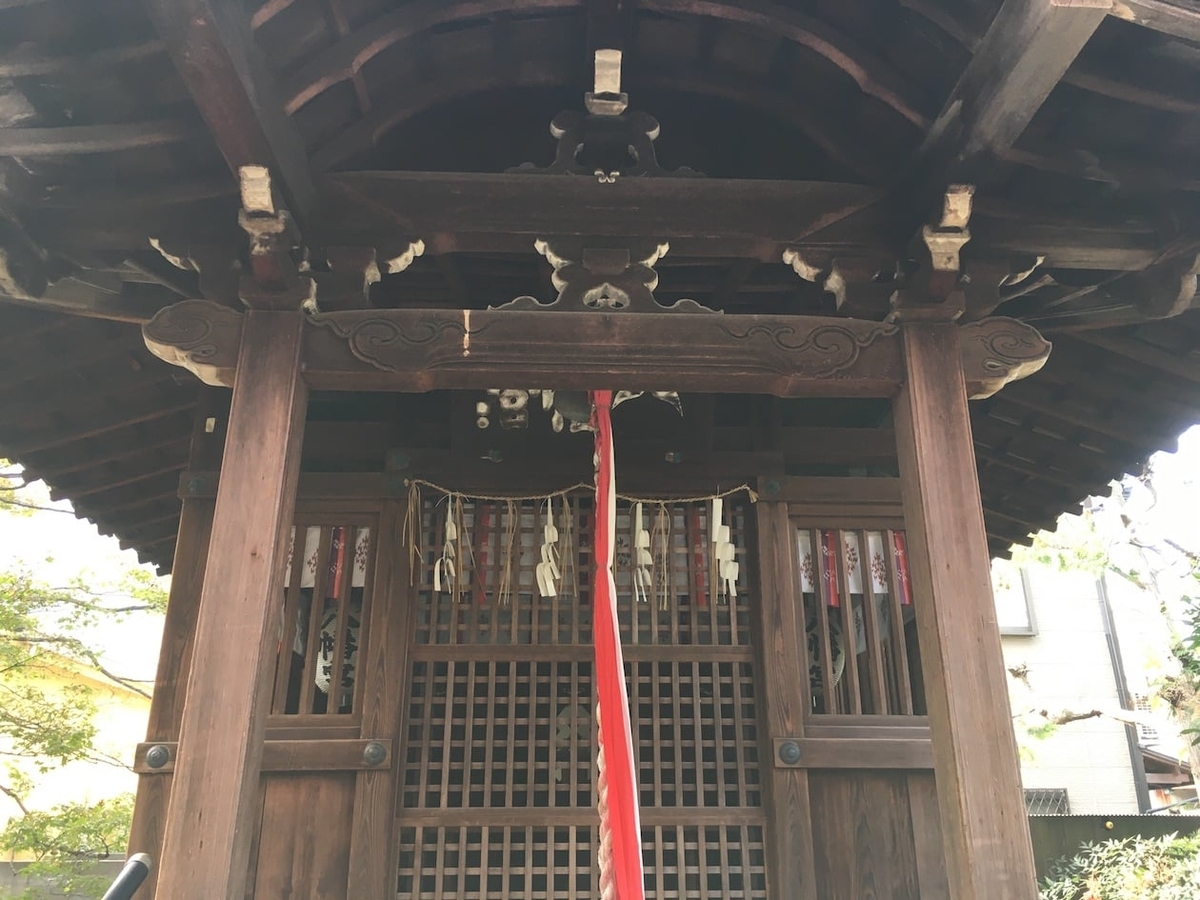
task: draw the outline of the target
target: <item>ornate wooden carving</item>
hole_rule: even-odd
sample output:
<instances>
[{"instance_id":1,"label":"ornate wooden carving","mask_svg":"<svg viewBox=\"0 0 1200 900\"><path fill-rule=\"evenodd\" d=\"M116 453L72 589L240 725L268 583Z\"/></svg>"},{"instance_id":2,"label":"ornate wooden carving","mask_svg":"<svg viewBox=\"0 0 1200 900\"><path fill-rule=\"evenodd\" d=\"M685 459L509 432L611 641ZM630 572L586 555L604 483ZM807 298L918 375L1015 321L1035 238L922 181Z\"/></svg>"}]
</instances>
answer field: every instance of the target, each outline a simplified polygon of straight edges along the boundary
<instances>
[{"instance_id":1,"label":"ornate wooden carving","mask_svg":"<svg viewBox=\"0 0 1200 900\"><path fill-rule=\"evenodd\" d=\"M535 312L401 309L340 311L310 317L304 344L305 377L312 388L412 391L485 388L495 384L535 384L549 389L584 390L607 384L629 390L766 393L781 396L891 396L904 380L898 326L850 318L740 315L684 316L656 313L631 316L608 312L547 316ZM160 358L191 371L207 384L232 385L243 318L242 313L208 301L187 300L162 310L142 328L147 345ZM961 327L964 373L971 398L988 397L1006 384L1037 372L1048 358L1050 346L1032 327L1013 319L992 318Z\"/></svg>"},{"instance_id":2,"label":"ornate wooden carving","mask_svg":"<svg viewBox=\"0 0 1200 900\"><path fill-rule=\"evenodd\" d=\"M1052 345L1032 326L1011 318L995 317L964 325L959 329L964 374L970 399L982 399L993 395L1009 383L1032 375L1041 369L1049 357Z\"/></svg>"},{"instance_id":3,"label":"ornate wooden carving","mask_svg":"<svg viewBox=\"0 0 1200 900\"><path fill-rule=\"evenodd\" d=\"M216 386L232 387L244 315L229 307L205 300L187 300L161 309L143 328L143 337L150 351L166 362L189 370L205 383Z\"/></svg>"},{"instance_id":4,"label":"ornate wooden carving","mask_svg":"<svg viewBox=\"0 0 1200 900\"><path fill-rule=\"evenodd\" d=\"M563 389L586 389L605 383L631 390L751 391L778 394L889 395L900 380L897 332L891 325L847 319L762 316L679 316L657 313L630 316L604 311L568 317L513 311L354 311L314 317L306 352L306 368L314 386L415 390L442 388L476 388L496 383L529 383Z\"/></svg>"},{"instance_id":5,"label":"ornate wooden carving","mask_svg":"<svg viewBox=\"0 0 1200 900\"><path fill-rule=\"evenodd\" d=\"M550 166L539 168L528 162L509 171L520 173L590 175L605 184L613 183L622 175L629 177L696 176L701 174L685 166L671 171L663 169L657 160L654 144L661 130L658 121L644 112L627 112L628 96L621 91L620 73L621 51L601 48L595 52L595 71L594 90L585 95L586 113L571 110L561 112L551 121L550 132L557 141L556 158Z\"/></svg>"},{"instance_id":6,"label":"ornate wooden carving","mask_svg":"<svg viewBox=\"0 0 1200 900\"><path fill-rule=\"evenodd\" d=\"M668 313L715 312L689 299L680 299L669 307L658 303L653 293L658 283L658 275L653 267L669 250L668 243L653 241L632 242L627 246L597 248L582 246L580 241L553 242L538 240L534 246L555 267L551 282L559 291L558 297L550 303L542 303L532 296L520 296L495 309L534 311L578 311L585 310L642 313L655 312Z\"/></svg>"}]
</instances>

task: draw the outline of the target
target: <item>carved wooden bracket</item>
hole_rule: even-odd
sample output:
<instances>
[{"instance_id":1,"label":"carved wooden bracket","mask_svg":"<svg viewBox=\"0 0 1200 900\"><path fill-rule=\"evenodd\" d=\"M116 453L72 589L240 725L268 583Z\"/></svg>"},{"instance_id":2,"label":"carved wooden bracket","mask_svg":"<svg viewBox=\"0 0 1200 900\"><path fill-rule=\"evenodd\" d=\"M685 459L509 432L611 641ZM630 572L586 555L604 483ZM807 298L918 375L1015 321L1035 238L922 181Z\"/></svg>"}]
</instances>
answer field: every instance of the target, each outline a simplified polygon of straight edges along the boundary
<instances>
[{"instance_id":1,"label":"carved wooden bracket","mask_svg":"<svg viewBox=\"0 0 1200 900\"><path fill-rule=\"evenodd\" d=\"M1052 346L1035 328L1018 320L1002 317L994 317L963 325L959 331L964 374L970 399L983 399L996 393L1009 383L1028 377L1041 369L1049 358Z\"/></svg>"},{"instance_id":2,"label":"carved wooden bracket","mask_svg":"<svg viewBox=\"0 0 1200 900\"><path fill-rule=\"evenodd\" d=\"M780 396L892 396L904 380L901 327L884 323L845 318L753 315L685 316L652 313L634 316L602 312L572 316L545 316L533 312L397 309L393 310L350 310L312 316L306 331L303 362L306 380L313 389L423 391L439 389L480 389L496 384L536 384L549 389L584 390L609 385L631 390L765 393ZM207 301L189 300L164 309L142 328L146 344L156 356L194 372L205 384L232 386L243 314ZM1049 356L1050 346L1033 328L1015 320L994 317L962 328L963 364L970 397L988 397L1009 382L1036 372Z\"/></svg>"},{"instance_id":3,"label":"carved wooden bracket","mask_svg":"<svg viewBox=\"0 0 1200 900\"><path fill-rule=\"evenodd\" d=\"M584 310L641 313L674 313L715 312L692 300L682 299L668 307L658 303L653 295L659 277L653 267L669 250L669 244L646 241L623 247L594 248L582 246L580 241L549 242L540 240L535 243L536 248L555 267L551 282L559 291L558 297L550 303L542 303L530 296L522 296L492 309L515 311L579 311Z\"/></svg>"},{"instance_id":4,"label":"carved wooden bracket","mask_svg":"<svg viewBox=\"0 0 1200 900\"><path fill-rule=\"evenodd\" d=\"M687 167L671 170L663 169L657 159L654 143L660 132L659 122L645 112L627 112L628 96L620 91L620 50L596 50L594 91L585 94L585 106L589 112L563 111L556 115L550 124L550 132L557 142L556 158L550 166L539 168L529 162L508 170L513 173L586 175L595 177L602 183L614 183L618 177L694 177L701 174Z\"/></svg>"}]
</instances>

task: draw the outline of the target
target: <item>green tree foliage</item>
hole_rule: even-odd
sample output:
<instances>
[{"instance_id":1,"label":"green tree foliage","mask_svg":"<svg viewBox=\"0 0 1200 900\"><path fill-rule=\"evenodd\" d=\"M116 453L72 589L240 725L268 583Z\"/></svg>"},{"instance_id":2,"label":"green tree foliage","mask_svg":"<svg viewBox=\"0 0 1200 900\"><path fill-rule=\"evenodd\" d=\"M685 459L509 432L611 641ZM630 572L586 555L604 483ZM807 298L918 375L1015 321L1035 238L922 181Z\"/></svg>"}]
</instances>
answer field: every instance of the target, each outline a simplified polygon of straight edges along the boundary
<instances>
[{"instance_id":1,"label":"green tree foliage","mask_svg":"<svg viewBox=\"0 0 1200 900\"><path fill-rule=\"evenodd\" d=\"M1194 900L1200 896L1200 837L1170 835L1160 838L1132 838L1083 845L1075 855L1057 861L1041 887L1040 900Z\"/></svg>"},{"instance_id":2,"label":"green tree foliage","mask_svg":"<svg viewBox=\"0 0 1200 900\"><path fill-rule=\"evenodd\" d=\"M34 859L25 872L51 884L60 892L99 897L107 885L91 872L97 860L123 856L132 810L131 795L90 804L69 802L48 810L33 809L27 801L39 775L81 759L121 767L123 761L110 757L95 746L95 700L91 689L83 684L62 684L61 671L76 664L98 672L127 689L146 694L141 686L107 669L87 638L96 626L142 611L162 612L167 596L152 574L130 567L106 583L82 575L61 586L45 585L29 569L16 568L0 572L0 791L0 802L7 802L15 814L0 835L0 851ZM27 514L39 502L0 487L1 514Z\"/></svg>"}]
</instances>

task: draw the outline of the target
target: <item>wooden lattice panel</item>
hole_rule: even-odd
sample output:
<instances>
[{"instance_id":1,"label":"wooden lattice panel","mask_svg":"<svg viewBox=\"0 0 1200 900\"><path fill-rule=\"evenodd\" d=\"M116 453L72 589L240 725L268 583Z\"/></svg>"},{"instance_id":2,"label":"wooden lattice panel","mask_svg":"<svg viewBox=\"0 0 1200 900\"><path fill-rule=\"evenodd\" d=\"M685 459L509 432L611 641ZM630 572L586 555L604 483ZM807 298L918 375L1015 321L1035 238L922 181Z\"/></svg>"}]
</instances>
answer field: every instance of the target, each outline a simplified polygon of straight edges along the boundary
<instances>
[{"instance_id":1,"label":"wooden lattice panel","mask_svg":"<svg viewBox=\"0 0 1200 900\"><path fill-rule=\"evenodd\" d=\"M423 503L421 543L422 575L419 585L415 639L417 644L591 645L591 541L593 522L591 502L585 498L556 499L551 503L515 503L466 500ZM643 522L651 543L650 586L641 598L634 594L635 545L634 506L624 502L618 505L614 569L622 642L627 645L681 645L750 646L749 579L745 507L728 503L724 522L729 528L739 572L732 599L717 576L707 504L642 504ZM538 591L536 573L546 523L557 527L560 576L556 595L544 598ZM434 591L434 568L446 547L447 504L454 502L449 515L459 538L454 543L455 578L440 591Z\"/></svg>"},{"instance_id":2,"label":"wooden lattice panel","mask_svg":"<svg viewBox=\"0 0 1200 900\"><path fill-rule=\"evenodd\" d=\"M509 808L590 808L592 804L593 731L591 662L500 662L459 660L434 662L419 661L412 665L401 806L414 809Z\"/></svg>"},{"instance_id":3,"label":"wooden lattice panel","mask_svg":"<svg viewBox=\"0 0 1200 900\"><path fill-rule=\"evenodd\" d=\"M757 807L762 804L758 754L758 731L753 669L749 662L690 662L633 662L631 720L638 759L638 781L643 807Z\"/></svg>"},{"instance_id":4,"label":"wooden lattice panel","mask_svg":"<svg viewBox=\"0 0 1200 900\"><path fill-rule=\"evenodd\" d=\"M594 827L567 825L561 826L401 827L398 897L414 900L519 900L582 900L600 897L594 886L592 846L596 831Z\"/></svg>"},{"instance_id":5,"label":"wooden lattice panel","mask_svg":"<svg viewBox=\"0 0 1200 900\"><path fill-rule=\"evenodd\" d=\"M351 715L356 711L358 690L357 674L360 649L365 639L374 557L371 523L353 520L335 524L299 521L293 529L286 563L283 620L271 712L284 715L310 714Z\"/></svg>"},{"instance_id":6,"label":"wooden lattice panel","mask_svg":"<svg viewBox=\"0 0 1200 900\"><path fill-rule=\"evenodd\" d=\"M764 828L760 826L677 826L642 828L647 887L646 896L655 900L762 900L767 897Z\"/></svg>"},{"instance_id":7,"label":"wooden lattice panel","mask_svg":"<svg viewBox=\"0 0 1200 900\"><path fill-rule=\"evenodd\" d=\"M556 596L540 597L536 575L549 505L465 500L453 510L456 574L435 590L434 567L445 557L447 501L424 501L415 591L416 609L401 753L399 898L598 898L596 860L595 760L591 628L591 503L575 497L555 500L553 524L559 532L561 581ZM628 502L619 506L614 577L631 694L631 716L644 820L643 849L648 897L766 898L757 693L750 633L754 595L750 587L745 507L730 500L723 516L740 570L732 593L717 582L707 503L644 504L641 514L655 562L644 598L635 595L636 512Z\"/></svg>"},{"instance_id":8,"label":"wooden lattice panel","mask_svg":"<svg viewBox=\"0 0 1200 900\"><path fill-rule=\"evenodd\" d=\"M881 715L911 715L924 712L904 531L802 527L796 531L800 589L803 597L812 712L822 714Z\"/></svg>"}]
</instances>

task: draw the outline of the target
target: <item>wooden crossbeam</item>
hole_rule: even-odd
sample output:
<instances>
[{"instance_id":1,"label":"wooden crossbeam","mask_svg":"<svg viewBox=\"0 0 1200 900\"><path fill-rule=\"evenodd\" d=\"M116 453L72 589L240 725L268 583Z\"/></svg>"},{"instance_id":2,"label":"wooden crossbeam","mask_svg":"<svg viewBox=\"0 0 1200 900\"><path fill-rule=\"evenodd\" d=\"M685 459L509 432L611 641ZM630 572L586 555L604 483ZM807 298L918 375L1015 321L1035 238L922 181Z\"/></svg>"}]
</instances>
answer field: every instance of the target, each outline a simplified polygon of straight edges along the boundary
<instances>
[{"instance_id":1,"label":"wooden crossbeam","mask_svg":"<svg viewBox=\"0 0 1200 900\"><path fill-rule=\"evenodd\" d=\"M200 132L198 128L183 120L166 119L154 121L96 125L75 125L52 127L0 127L0 156L17 157L49 157L130 150L180 143L195 139Z\"/></svg>"},{"instance_id":2,"label":"wooden crossbeam","mask_svg":"<svg viewBox=\"0 0 1200 900\"><path fill-rule=\"evenodd\" d=\"M143 0L146 9L229 166L234 173L246 165L264 165L272 171L294 217L303 227L312 211L315 196L304 145L297 128L286 115L262 54L254 47L249 17L242 4L205 0Z\"/></svg>"},{"instance_id":3,"label":"wooden crossbeam","mask_svg":"<svg viewBox=\"0 0 1200 900\"><path fill-rule=\"evenodd\" d=\"M1161 33L1191 41L1200 41L1200 9L1193 3L1170 2L1170 0L1123 0L1113 4L1112 15Z\"/></svg>"},{"instance_id":4,"label":"wooden crossbeam","mask_svg":"<svg viewBox=\"0 0 1200 900\"><path fill-rule=\"evenodd\" d=\"M949 182L976 181L989 160L1011 148L1110 10L1112 0L1005 0L917 152L914 194L928 203L939 195Z\"/></svg>"},{"instance_id":5,"label":"wooden crossbeam","mask_svg":"<svg viewBox=\"0 0 1200 900\"><path fill-rule=\"evenodd\" d=\"M622 389L771 394L777 396L892 396L904 380L897 326L872 321L829 317L650 312L644 313L392 309L343 311L312 316L304 333L304 379L312 389L418 392L486 387L498 384L533 384L556 390L589 390L599 383ZM245 318L241 312L208 301L190 300L170 306L143 327L145 343L159 358L192 371L207 384L228 386L234 382ZM1013 319L991 318L963 326L961 368L972 399L991 396L1009 382L1037 372L1049 357L1050 347L1033 329Z\"/></svg>"}]
</instances>

